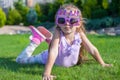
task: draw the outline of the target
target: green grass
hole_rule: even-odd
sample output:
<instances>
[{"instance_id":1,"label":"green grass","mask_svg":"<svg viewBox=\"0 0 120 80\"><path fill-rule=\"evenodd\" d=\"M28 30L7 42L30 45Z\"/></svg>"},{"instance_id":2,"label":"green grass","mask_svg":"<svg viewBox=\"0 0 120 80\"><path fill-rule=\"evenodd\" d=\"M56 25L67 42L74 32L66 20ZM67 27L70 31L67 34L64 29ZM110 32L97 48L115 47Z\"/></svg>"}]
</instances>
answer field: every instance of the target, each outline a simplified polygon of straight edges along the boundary
<instances>
[{"instance_id":1,"label":"green grass","mask_svg":"<svg viewBox=\"0 0 120 80\"><path fill-rule=\"evenodd\" d=\"M120 36L112 37L114 36L108 36L102 35L104 36L96 35L88 35L88 37L93 44L97 47L104 61L108 63L112 63L113 65L113 67L108 68L104 68L99 65L95 60L86 62L86 63L72 67L68 68L56 66L53 67L52 74L56 75L57 77L57 79L55 80L119 80L120 76ZM29 35L25 34L23 35L0 35L0 80L42 80L41 77L42 74L44 69L44 65L34 64L28 65L21 65L15 62L16 57L17 57L22 50L29 44L29 40L28 39ZM48 46L46 43L43 43L35 50L34 54L36 54L48 48ZM89 58L91 58L93 57L90 57L88 54Z\"/></svg>"}]
</instances>

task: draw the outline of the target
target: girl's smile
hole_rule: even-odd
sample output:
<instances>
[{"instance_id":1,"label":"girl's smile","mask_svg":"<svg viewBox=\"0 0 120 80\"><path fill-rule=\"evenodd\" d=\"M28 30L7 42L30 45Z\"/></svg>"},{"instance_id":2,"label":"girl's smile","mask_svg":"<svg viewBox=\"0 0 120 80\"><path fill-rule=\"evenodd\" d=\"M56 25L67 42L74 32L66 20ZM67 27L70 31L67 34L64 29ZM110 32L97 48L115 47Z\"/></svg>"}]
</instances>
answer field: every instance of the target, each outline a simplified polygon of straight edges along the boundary
<instances>
[{"instance_id":1,"label":"girl's smile","mask_svg":"<svg viewBox=\"0 0 120 80\"><path fill-rule=\"evenodd\" d=\"M60 27L62 31L66 34L74 33L76 30L76 28L68 25L67 25Z\"/></svg>"}]
</instances>

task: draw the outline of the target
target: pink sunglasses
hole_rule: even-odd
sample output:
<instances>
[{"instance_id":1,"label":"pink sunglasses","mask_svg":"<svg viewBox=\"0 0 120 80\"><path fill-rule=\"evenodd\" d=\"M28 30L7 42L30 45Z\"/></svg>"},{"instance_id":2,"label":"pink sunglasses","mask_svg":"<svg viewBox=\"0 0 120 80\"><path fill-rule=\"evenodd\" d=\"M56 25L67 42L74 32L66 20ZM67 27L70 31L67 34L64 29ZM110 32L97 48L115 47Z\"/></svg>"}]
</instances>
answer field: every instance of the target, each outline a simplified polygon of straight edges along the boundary
<instances>
[{"instance_id":1,"label":"pink sunglasses","mask_svg":"<svg viewBox=\"0 0 120 80\"><path fill-rule=\"evenodd\" d=\"M80 25L80 17L78 16L79 12L80 11L71 11L68 13L67 14L66 10L59 10L56 17L56 24L59 25L66 25L67 21L70 25L71 26L76 26ZM68 18L66 15L66 14L70 16ZM76 17L71 17L71 16L75 16ZM61 15L62 15L62 16L61 17Z\"/></svg>"},{"instance_id":2,"label":"pink sunglasses","mask_svg":"<svg viewBox=\"0 0 120 80\"><path fill-rule=\"evenodd\" d=\"M74 26L78 26L80 21L80 18L73 18L61 17L57 17L56 22L57 25L66 25L66 24L68 21L70 25Z\"/></svg>"}]
</instances>

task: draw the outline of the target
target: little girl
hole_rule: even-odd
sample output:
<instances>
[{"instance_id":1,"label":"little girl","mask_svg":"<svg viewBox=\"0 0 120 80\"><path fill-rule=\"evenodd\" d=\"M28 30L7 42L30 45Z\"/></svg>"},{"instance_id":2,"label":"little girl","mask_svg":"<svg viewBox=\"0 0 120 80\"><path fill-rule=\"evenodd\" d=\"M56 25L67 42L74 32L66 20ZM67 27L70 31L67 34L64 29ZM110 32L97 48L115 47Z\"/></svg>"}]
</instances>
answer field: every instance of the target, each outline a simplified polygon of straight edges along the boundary
<instances>
[{"instance_id":1,"label":"little girl","mask_svg":"<svg viewBox=\"0 0 120 80\"><path fill-rule=\"evenodd\" d=\"M53 36L53 38L51 33L43 27L38 27L38 29L32 26L30 26L31 32L32 30L32 35L31 42L25 49L17 58L16 61L19 63L25 64L28 63L36 63L45 64L45 69L43 75L43 80L53 80L54 76L51 75L51 71L54 64L61 66L68 67L70 67L76 65L80 58L81 60L82 58L82 48L80 47L84 47L99 63L104 67L109 66L113 66L110 64L106 64L102 59L97 49L88 39L85 34L85 30L84 29L82 15L80 10L75 6L71 4L64 4L66 5L61 6L57 12L55 18L56 22L56 26L55 31ZM49 45L49 49L44 51L41 53L35 56L31 56L36 47L43 41L47 41L46 42L51 45Z\"/></svg>"}]
</instances>

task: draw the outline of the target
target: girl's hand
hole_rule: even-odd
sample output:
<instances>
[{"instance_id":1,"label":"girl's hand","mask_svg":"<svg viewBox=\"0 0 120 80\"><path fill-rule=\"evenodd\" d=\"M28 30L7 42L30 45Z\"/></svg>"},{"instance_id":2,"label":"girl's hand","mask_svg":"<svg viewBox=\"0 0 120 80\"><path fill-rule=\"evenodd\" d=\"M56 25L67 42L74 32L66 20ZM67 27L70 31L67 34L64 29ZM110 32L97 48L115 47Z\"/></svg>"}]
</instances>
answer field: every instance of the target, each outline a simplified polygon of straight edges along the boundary
<instances>
[{"instance_id":1,"label":"girl's hand","mask_svg":"<svg viewBox=\"0 0 120 80\"><path fill-rule=\"evenodd\" d=\"M112 67L114 65L110 64L105 64L107 63L103 64L102 63L102 67Z\"/></svg>"},{"instance_id":2,"label":"girl's hand","mask_svg":"<svg viewBox=\"0 0 120 80\"><path fill-rule=\"evenodd\" d=\"M43 75L42 78L42 80L52 80L56 79L56 76L50 75Z\"/></svg>"}]
</instances>

